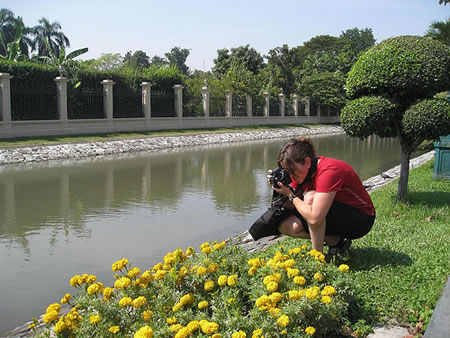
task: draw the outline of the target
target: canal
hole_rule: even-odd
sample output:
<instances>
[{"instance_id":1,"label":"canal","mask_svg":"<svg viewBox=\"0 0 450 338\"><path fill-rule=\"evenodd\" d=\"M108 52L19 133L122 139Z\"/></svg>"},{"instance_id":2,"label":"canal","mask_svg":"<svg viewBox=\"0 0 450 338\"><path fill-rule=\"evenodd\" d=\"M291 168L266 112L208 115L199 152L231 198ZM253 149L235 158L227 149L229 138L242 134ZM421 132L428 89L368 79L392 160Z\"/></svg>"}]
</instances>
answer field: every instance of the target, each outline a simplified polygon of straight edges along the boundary
<instances>
[{"instance_id":1,"label":"canal","mask_svg":"<svg viewBox=\"0 0 450 338\"><path fill-rule=\"evenodd\" d=\"M48 303L57 302L66 293L75 292L69 285L69 279L76 274L94 274L106 285L112 285L111 262L126 256L133 265L145 269L160 261L165 254L178 248L196 247L205 241L226 239L246 230L270 203L271 190L266 182L266 171L276 166L278 151L287 140L263 141L206 146L149 153L141 153L73 161L59 161L0 167L0 333L10 330L43 313ZM363 141L343 135L313 136L319 154L345 160L355 168L363 180L399 164L400 148L396 140L371 137Z\"/></svg>"}]
</instances>

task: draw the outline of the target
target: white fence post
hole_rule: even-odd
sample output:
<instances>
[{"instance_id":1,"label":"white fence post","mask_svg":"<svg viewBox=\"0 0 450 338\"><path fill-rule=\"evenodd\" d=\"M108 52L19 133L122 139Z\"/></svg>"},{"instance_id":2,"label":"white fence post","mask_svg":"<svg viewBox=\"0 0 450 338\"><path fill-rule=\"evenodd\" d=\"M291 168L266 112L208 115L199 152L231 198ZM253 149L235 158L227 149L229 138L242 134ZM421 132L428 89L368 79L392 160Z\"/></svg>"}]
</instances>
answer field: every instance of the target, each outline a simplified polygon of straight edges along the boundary
<instances>
[{"instance_id":1,"label":"white fence post","mask_svg":"<svg viewBox=\"0 0 450 338\"><path fill-rule=\"evenodd\" d=\"M0 73L0 116L2 121L7 124L11 124L11 99L10 84L10 80L14 77L7 73Z\"/></svg>"},{"instance_id":2,"label":"white fence post","mask_svg":"<svg viewBox=\"0 0 450 338\"><path fill-rule=\"evenodd\" d=\"M182 89L183 91L183 86L181 85L174 85L175 103L175 112L177 117L181 119L182 117L183 119L183 94Z\"/></svg>"},{"instance_id":3,"label":"white fence post","mask_svg":"<svg viewBox=\"0 0 450 338\"><path fill-rule=\"evenodd\" d=\"M151 90L152 84L149 82L143 82L141 83L142 93L142 107L144 116L147 120L151 118Z\"/></svg>"},{"instance_id":4,"label":"white fence post","mask_svg":"<svg viewBox=\"0 0 450 338\"><path fill-rule=\"evenodd\" d=\"M307 116L311 116L311 101L309 96L306 96L305 99L305 115Z\"/></svg>"},{"instance_id":5,"label":"white fence post","mask_svg":"<svg viewBox=\"0 0 450 338\"><path fill-rule=\"evenodd\" d=\"M247 115L248 117L252 117L252 97L249 95L247 95L246 98L247 111Z\"/></svg>"},{"instance_id":6,"label":"white fence post","mask_svg":"<svg viewBox=\"0 0 450 338\"><path fill-rule=\"evenodd\" d=\"M67 122L68 118L67 95L67 85L68 79L64 77L60 76L61 77L57 77L53 80L56 82L57 90L57 110L59 118L59 120L63 122Z\"/></svg>"},{"instance_id":7,"label":"white fence post","mask_svg":"<svg viewBox=\"0 0 450 338\"><path fill-rule=\"evenodd\" d=\"M226 105L225 116L231 118L232 116L232 94L231 90L226 90Z\"/></svg>"},{"instance_id":8,"label":"white fence post","mask_svg":"<svg viewBox=\"0 0 450 338\"><path fill-rule=\"evenodd\" d=\"M100 83L103 85L103 94L104 110L104 114L107 120L111 120L112 122L113 116L113 85L116 83L112 81L114 80L104 80Z\"/></svg>"},{"instance_id":9,"label":"white fence post","mask_svg":"<svg viewBox=\"0 0 450 338\"><path fill-rule=\"evenodd\" d=\"M284 117L285 115L285 95L282 93L281 93L278 95L279 99L279 112L281 117Z\"/></svg>"},{"instance_id":10,"label":"white fence post","mask_svg":"<svg viewBox=\"0 0 450 338\"><path fill-rule=\"evenodd\" d=\"M210 98L210 94L209 89L207 84L207 80L205 78L204 85L201 90L202 94L202 101L204 117L209 119Z\"/></svg>"},{"instance_id":11,"label":"white fence post","mask_svg":"<svg viewBox=\"0 0 450 338\"><path fill-rule=\"evenodd\" d=\"M294 94L292 96L292 101L294 113L294 116L299 116L298 103L298 95Z\"/></svg>"},{"instance_id":12,"label":"white fence post","mask_svg":"<svg viewBox=\"0 0 450 338\"><path fill-rule=\"evenodd\" d=\"M265 92L263 93L265 102L264 105L264 116L267 117L269 116L270 102L270 94L267 92Z\"/></svg>"}]
</instances>

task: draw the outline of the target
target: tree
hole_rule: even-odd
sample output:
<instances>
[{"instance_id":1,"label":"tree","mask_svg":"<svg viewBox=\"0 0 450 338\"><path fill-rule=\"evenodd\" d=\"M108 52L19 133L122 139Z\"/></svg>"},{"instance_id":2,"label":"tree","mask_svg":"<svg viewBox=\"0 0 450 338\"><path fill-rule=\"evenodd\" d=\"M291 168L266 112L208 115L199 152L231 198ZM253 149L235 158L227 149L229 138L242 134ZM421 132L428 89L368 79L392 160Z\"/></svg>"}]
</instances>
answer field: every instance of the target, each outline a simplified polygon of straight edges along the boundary
<instances>
[{"instance_id":1,"label":"tree","mask_svg":"<svg viewBox=\"0 0 450 338\"><path fill-rule=\"evenodd\" d=\"M347 29L346 31L341 33L340 38L346 40L350 43L351 49L355 56L358 56L362 52L375 45L376 40L373 35L372 28L359 29L356 27L352 29Z\"/></svg>"},{"instance_id":2,"label":"tree","mask_svg":"<svg viewBox=\"0 0 450 338\"><path fill-rule=\"evenodd\" d=\"M20 42L23 35L23 31L24 27L22 21L20 21L16 24L13 40L8 42L8 40L0 30L0 45L5 54L0 54L0 58L2 58L11 61L18 61L27 57L25 55L21 54L20 49Z\"/></svg>"},{"instance_id":3,"label":"tree","mask_svg":"<svg viewBox=\"0 0 450 338\"><path fill-rule=\"evenodd\" d=\"M42 17L38 22L40 23L32 28L32 33L34 37L32 41L32 46L33 50L37 50L39 56L45 56L50 57L52 52L54 56L55 55L60 55L62 47L70 47L70 42L66 35L61 31L61 27L60 23L55 21L51 23L48 19ZM48 43L44 42L47 41Z\"/></svg>"},{"instance_id":4,"label":"tree","mask_svg":"<svg viewBox=\"0 0 450 338\"><path fill-rule=\"evenodd\" d=\"M170 62L166 59L162 57L156 55L154 56L153 56L150 62L152 66L163 67L168 65L169 63Z\"/></svg>"},{"instance_id":5,"label":"tree","mask_svg":"<svg viewBox=\"0 0 450 338\"><path fill-rule=\"evenodd\" d=\"M446 22L442 21L434 21L430 26L425 35L426 36L443 43L450 47L450 19L446 19L448 20Z\"/></svg>"},{"instance_id":6,"label":"tree","mask_svg":"<svg viewBox=\"0 0 450 338\"><path fill-rule=\"evenodd\" d=\"M25 26L21 17L15 17L13 12L3 7L0 11L0 34L3 40L3 43L0 43L0 55L7 57L6 47L10 42L12 46L17 45L17 55L27 59L29 55L29 48L31 45L31 41L28 36L30 33L30 28ZM20 33L18 36L18 31Z\"/></svg>"},{"instance_id":7,"label":"tree","mask_svg":"<svg viewBox=\"0 0 450 338\"><path fill-rule=\"evenodd\" d=\"M439 4L441 4L448 5L446 4L450 3L450 0L439 0Z\"/></svg>"},{"instance_id":8,"label":"tree","mask_svg":"<svg viewBox=\"0 0 450 338\"><path fill-rule=\"evenodd\" d=\"M362 55L354 65L348 75L346 86L347 95L353 100L348 102L342 111L341 118L341 123L346 133L352 136L363 138L376 134L382 137L397 137L401 146L401 171L397 195L397 199L404 199L407 194L410 154L425 140L436 140L442 135L450 134L450 104L444 100L433 97L436 93L450 89L450 53L448 47L441 43L424 37L412 36L401 36L385 40Z\"/></svg>"},{"instance_id":9,"label":"tree","mask_svg":"<svg viewBox=\"0 0 450 338\"><path fill-rule=\"evenodd\" d=\"M138 50L133 53L132 55L131 51L129 51L125 54L123 61L124 63L132 68L137 69L141 69L146 68L150 66L150 59L148 55L143 51L142 50Z\"/></svg>"},{"instance_id":10,"label":"tree","mask_svg":"<svg viewBox=\"0 0 450 338\"><path fill-rule=\"evenodd\" d=\"M319 103L330 107L335 110L340 111L346 102L345 92L344 88L345 82L345 76L340 72L321 72L305 77L300 85L299 89L303 96L304 95L309 96Z\"/></svg>"},{"instance_id":11,"label":"tree","mask_svg":"<svg viewBox=\"0 0 450 338\"><path fill-rule=\"evenodd\" d=\"M251 72L256 75L264 66L264 60L262 56L253 48L248 45L235 48L231 48L231 51L225 48L217 50L218 54L217 59L214 59L214 65L213 72L219 76L225 74L231 67L238 66L243 66L247 70Z\"/></svg>"},{"instance_id":12,"label":"tree","mask_svg":"<svg viewBox=\"0 0 450 338\"><path fill-rule=\"evenodd\" d=\"M93 68L100 71L104 71L108 72L120 69L123 65L123 57L118 53L105 53L96 59L92 59L81 62L85 67L89 68Z\"/></svg>"},{"instance_id":13,"label":"tree","mask_svg":"<svg viewBox=\"0 0 450 338\"><path fill-rule=\"evenodd\" d=\"M173 47L170 52L166 53L165 54L165 58L166 57L170 65L176 66L182 73L187 75L189 72L189 67L185 64L186 60L190 53L189 49L177 47Z\"/></svg>"}]
</instances>

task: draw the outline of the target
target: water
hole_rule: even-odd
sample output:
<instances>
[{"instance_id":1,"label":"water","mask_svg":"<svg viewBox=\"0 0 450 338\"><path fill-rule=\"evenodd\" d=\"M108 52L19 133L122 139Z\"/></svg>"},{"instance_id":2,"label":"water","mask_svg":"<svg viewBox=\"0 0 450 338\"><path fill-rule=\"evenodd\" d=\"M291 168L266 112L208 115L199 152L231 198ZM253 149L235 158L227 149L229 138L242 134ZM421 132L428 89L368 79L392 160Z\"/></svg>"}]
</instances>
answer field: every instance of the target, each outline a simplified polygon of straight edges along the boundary
<instances>
[{"instance_id":1,"label":"water","mask_svg":"<svg viewBox=\"0 0 450 338\"><path fill-rule=\"evenodd\" d=\"M112 285L111 263L126 256L133 265L145 269L160 261L165 254L178 248L197 247L204 241L226 239L246 230L267 207L270 202L271 191L266 181L266 171L275 167L279 150L286 140L217 145L152 153L143 153L102 158L0 167L0 332L6 332L43 313L48 303L57 302L66 293L76 292L69 285L69 279L76 274L94 274L106 285ZM400 148L395 140L372 137L363 142L343 135L313 137L319 154L343 159L352 165L363 180L399 164Z\"/></svg>"}]
</instances>

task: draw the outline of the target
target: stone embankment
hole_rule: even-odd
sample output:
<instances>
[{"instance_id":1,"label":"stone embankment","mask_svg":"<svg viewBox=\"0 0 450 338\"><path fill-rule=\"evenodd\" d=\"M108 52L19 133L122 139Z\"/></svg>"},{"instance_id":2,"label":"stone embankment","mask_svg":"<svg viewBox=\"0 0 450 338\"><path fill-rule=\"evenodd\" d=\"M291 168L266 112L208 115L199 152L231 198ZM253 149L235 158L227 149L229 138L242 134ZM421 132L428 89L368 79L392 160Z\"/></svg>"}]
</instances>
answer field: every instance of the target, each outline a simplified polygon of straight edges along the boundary
<instances>
[{"instance_id":1,"label":"stone embankment","mask_svg":"<svg viewBox=\"0 0 450 338\"><path fill-rule=\"evenodd\" d=\"M212 133L203 133L179 136L166 136L150 137L134 139L127 139L93 142L74 143L24 147L12 147L0 148L0 165L70 159L79 159L87 157L147 151L153 151L191 146L207 145L214 144L224 144L234 142L240 142L279 138L284 138L315 135L322 134L343 133L342 128L337 126L323 126L308 128L304 127L292 128L276 128L268 130L260 130L236 132Z\"/></svg>"}]
</instances>

